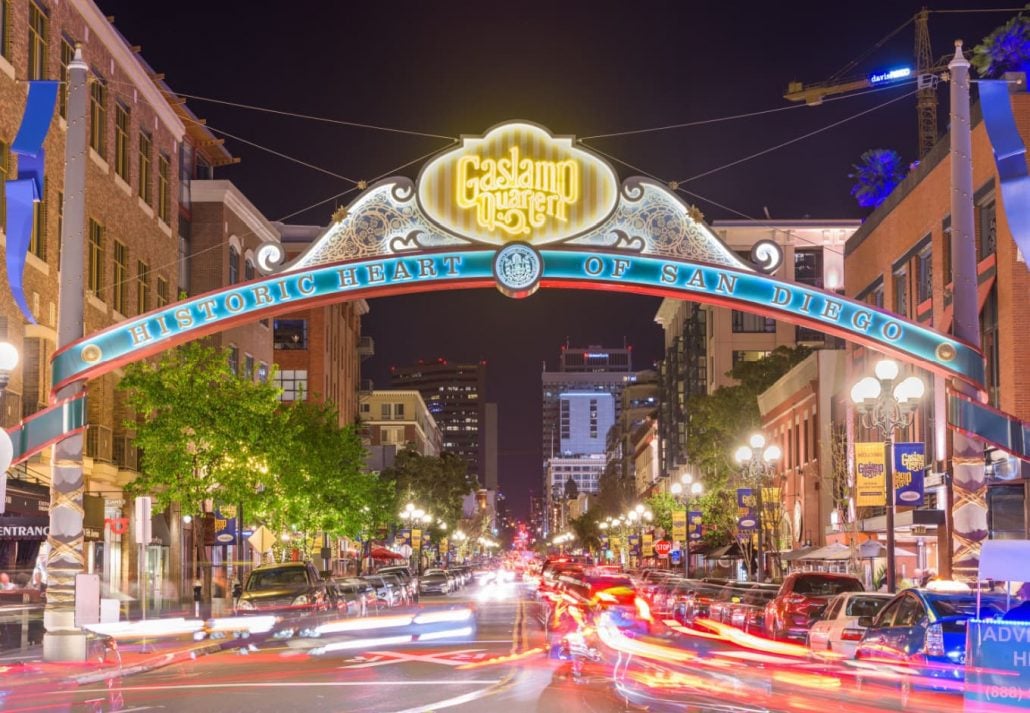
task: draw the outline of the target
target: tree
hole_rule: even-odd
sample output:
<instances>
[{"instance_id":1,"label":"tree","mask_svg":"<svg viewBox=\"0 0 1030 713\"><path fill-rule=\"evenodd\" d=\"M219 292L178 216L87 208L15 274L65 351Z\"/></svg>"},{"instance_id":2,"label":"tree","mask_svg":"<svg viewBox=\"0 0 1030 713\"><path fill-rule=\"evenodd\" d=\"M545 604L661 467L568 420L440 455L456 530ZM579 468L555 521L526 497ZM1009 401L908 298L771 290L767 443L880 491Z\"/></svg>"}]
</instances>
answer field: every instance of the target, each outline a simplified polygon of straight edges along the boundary
<instances>
[{"instance_id":1,"label":"tree","mask_svg":"<svg viewBox=\"0 0 1030 713\"><path fill-rule=\"evenodd\" d=\"M395 510L403 506L403 502L414 502L434 516L452 525L461 519L464 497L474 491L477 485L475 478L469 475L466 462L454 453L446 452L439 456L424 456L412 450L398 452L393 466L383 471L381 477L394 484L397 499Z\"/></svg>"},{"instance_id":2,"label":"tree","mask_svg":"<svg viewBox=\"0 0 1030 713\"><path fill-rule=\"evenodd\" d=\"M158 362L138 362L129 366L118 388L125 393L127 406L137 415L135 420L126 421L125 428L135 432L134 442L143 454L141 471L125 490L131 495L150 494L160 509L177 502L185 514L202 514L205 499L255 506L270 458L288 425L280 409L277 387L240 378L231 371L227 353L194 342L164 353Z\"/></svg>"},{"instance_id":3,"label":"tree","mask_svg":"<svg viewBox=\"0 0 1030 713\"><path fill-rule=\"evenodd\" d=\"M859 164L853 164L854 173L847 174L856 181L851 190L851 194L862 207L877 207L885 200L904 177L904 168L901 156L896 151L889 149L869 149L861 155Z\"/></svg>"},{"instance_id":4,"label":"tree","mask_svg":"<svg viewBox=\"0 0 1030 713\"><path fill-rule=\"evenodd\" d=\"M577 518L573 518L569 520L569 525L577 540L583 548L593 551L600 547L600 539L601 531L599 525L601 512L596 508L593 508Z\"/></svg>"},{"instance_id":5,"label":"tree","mask_svg":"<svg viewBox=\"0 0 1030 713\"><path fill-rule=\"evenodd\" d=\"M1030 8L1029 3L1024 10L988 35L974 48L970 62L982 77L996 78L1009 71L1018 71L1027 72L1030 68L1030 17L1023 13Z\"/></svg>"},{"instance_id":6,"label":"tree","mask_svg":"<svg viewBox=\"0 0 1030 713\"><path fill-rule=\"evenodd\" d=\"M665 531L667 537L670 535L672 528L672 515L674 511L683 509L682 505L671 495L667 493L657 493L646 501L646 505L653 515L653 523L656 528L660 528Z\"/></svg>"}]
</instances>

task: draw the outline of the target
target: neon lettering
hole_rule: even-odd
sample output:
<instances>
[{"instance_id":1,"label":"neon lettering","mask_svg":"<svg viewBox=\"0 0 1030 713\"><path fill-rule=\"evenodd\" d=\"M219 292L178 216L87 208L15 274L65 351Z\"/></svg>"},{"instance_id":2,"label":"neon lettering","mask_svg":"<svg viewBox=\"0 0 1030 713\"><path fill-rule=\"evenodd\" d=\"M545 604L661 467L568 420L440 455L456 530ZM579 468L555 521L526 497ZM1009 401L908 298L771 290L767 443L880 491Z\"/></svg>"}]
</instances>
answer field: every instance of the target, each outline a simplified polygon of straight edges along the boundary
<instances>
[{"instance_id":1,"label":"neon lettering","mask_svg":"<svg viewBox=\"0 0 1030 713\"><path fill-rule=\"evenodd\" d=\"M314 277L311 275L304 275L297 281L297 287L299 292L304 295L309 295L315 293L315 286Z\"/></svg>"},{"instance_id":2,"label":"neon lettering","mask_svg":"<svg viewBox=\"0 0 1030 713\"><path fill-rule=\"evenodd\" d=\"M703 276L701 270L695 270L687 282L686 285L700 288L704 289L705 287Z\"/></svg>"},{"instance_id":3,"label":"neon lettering","mask_svg":"<svg viewBox=\"0 0 1030 713\"><path fill-rule=\"evenodd\" d=\"M462 258L459 256L446 256L442 258L447 267L447 275L456 275L458 271L457 268L461 266L461 262Z\"/></svg>"},{"instance_id":4,"label":"neon lettering","mask_svg":"<svg viewBox=\"0 0 1030 713\"><path fill-rule=\"evenodd\" d=\"M274 302L274 301L269 294L267 285L259 285L252 288L252 293L254 297L256 305L269 304Z\"/></svg>"},{"instance_id":5,"label":"neon lettering","mask_svg":"<svg viewBox=\"0 0 1030 713\"><path fill-rule=\"evenodd\" d=\"M867 330L871 323L872 317L872 313L863 310L855 313L852 317L852 324L856 329L863 330Z\"/></svg>"},{"instance_id":6,"label":"neon lettering","mask_svg":"<svg viewBox=\"0 0 1030 713\"><path fill-rule=\"evenodd\" d=\"M152 338L146 324L142 323L130 327L130 333L132 337L133 345L135 346L151 340Z\"/></svg>"},{"instance_id":7,"label":"neon lettering","mask_svg":"<svg viewBox=\"0 0 1030 713\"><path fill-rule=\"evenodd\" d=\"M613 262L612 276L616 278L622 277L630 264L628 260L621 258L615 258Z\"/></svg>"},{"instance_id":8,"label":"neon lettering","mask_svg":"<svg viewBox=\"0 0 1030 713\"><path fill-rule=\"evenodd\" d=\"M436 277L437 273L434 261L430 258L420 258L418 262L418 275L420 278L429 276L430 277Z\"/></svg>"},{"instance_id":9,"label":"neon lettering","mask_svg":"<svg viewBox=\"0 0 1030 713\"><path fill-rule=\"evenodd\" d=\"M812 300L812 295L809 293L803 293L803 301L799 309L800 311L805 312L809 312L809 308Z\"/></svg>"},{"instance_id":10,"label":"neon lettering","mask_svg":"<svg viewBox=\"0 0 1030 713\"><path fill-rule=\"evenodd\" d=\"M887 321L882 328L882 333L884 338L893 341L899 339L902 333L902 328L899 323L892 321Z\"/></svg>"},{"instance_id":11,"label":"neon lettering","mask_svg":"<svg viewBox=\"0 0 1030 713\"><path fill-rule=\"evenodd\" d=\"M384 282L385 280L385 276L384 269L382 264L373 264L368 266L369 278L369 283Z\"/></svg>"},{"instance_id":12,"label":"neon lettering","mask_svg":"<svg viewBox=\"0 0 1030 713\"><path fill-rule=\"evenodd\" d=\"M228 312L235 313L242 311L245 305L243 297L237 293L231 293L225 297L225 305Z\"/></svg>"},{"instance_id":13,"label":"neon lettering","mask_svg":"<svg viewBox=\"0 0 1030 713\"><path fill-rule=\"evenodd\" d=\"M595 256L590 256L584 264L584 270L588 275L595 276L600 275L603 269L603 264L600 258Z\"/></svg>"},{"instance_id":14,"label":"neon lettering","mask_svg":"<svg viewBox=\"0 0 1030 713\"><path fill-rule=\"evenodd\" d=\"M338 269L337 273L339 278L339 287L345 287L357 285L357 278L355 268L351 267Z\"/></svg>"},{"instance_id":15,"label":"neon lettering","mask_svg":"<svg viewBox=\"0 0 1030 713\"><path fill-rule=\"evenodd\" d=\"M677 267L675 265L667 264L663 265L660 278L661 282L668 284L674 284L676 280L678 271Z\"/></svg>"},{"instance_id":16,"label":"neon lettering","mask_svg":"<svg viewBox=\"0 0 1030 713\"><path fill-rule=\"evenodd\" d=\"M217 305L217 301L214 299L209 299L197 304L198 309L203 312L206 319L210 320L214 319L214 315L213 308Z\"/></svg>"},{"instance_id":17,"label":"neon lettering","mask_svg":"<svg viewBox=\"0 0 1030 713\"><path fill-rule=\"evenodd\" d=\"M176 326L180 328L190 328L194 323L194 319L188 307L182 307L174 311L174 316L176 320Z\"/></svg>"},{"instance_id":18,"label":"neon lettering","mask_svg":"<svg viewBox=\"0 0 1030 713\"><path fill-rule=\"evenodd\" d=\"M720 273L718 284L716 288L716 292L722 292L728 294L733 294L735 290L735 286L737 281L737 276L723 273Z\"/></svg>"},{"instance_id":19,"label":"neon lettering","mask_svg":"<svg viewBox=\"0 0 1030 713\"><path fill-rule=\"evenodd\" d=\"M394 272L392 278L395 281L399 281L411 279L411 274L405 265L402 261L398 261L394 267Z\"/></svg>"},{"instance_id":20,"label":"neon lettering","mask_svg":"<svg viewBox=\"0 0 1030 713\"><path fill-rule=\"evenodd\" d=\"M829 299L825 302L822 314L823 317L836 321L839 319L842 307L841 303Z\"/></svg>"},{"instance_id":21,"label":"neon lettering","mask_svg":"<svg viewBox=\"0 0 1030 713\"><path fill-rule=\"evenodd\" d=\"M476 222L481 228L492 231L499 230L511 236L522 236L544 226L549 217L565 223L568 219L568 208L580 199L579 163L569 158L561 161L538 160L521 156L521 146L511 146L502 158L484 158L478 155L464 156L457 161L455 174L456 202L459 208L475 211Z\"/></svg>"},{"instance_id":22,"label":"neon lettering","mask_svg":"<svg viewBox=\"0 0 1030 713\"><path fill-rule=\"evenodd\" d=\"M776 305L788 305L792 298L792 292L780 286L774 286L774 291L772 299L772 303Z\"/></svg>"}]
</instances>

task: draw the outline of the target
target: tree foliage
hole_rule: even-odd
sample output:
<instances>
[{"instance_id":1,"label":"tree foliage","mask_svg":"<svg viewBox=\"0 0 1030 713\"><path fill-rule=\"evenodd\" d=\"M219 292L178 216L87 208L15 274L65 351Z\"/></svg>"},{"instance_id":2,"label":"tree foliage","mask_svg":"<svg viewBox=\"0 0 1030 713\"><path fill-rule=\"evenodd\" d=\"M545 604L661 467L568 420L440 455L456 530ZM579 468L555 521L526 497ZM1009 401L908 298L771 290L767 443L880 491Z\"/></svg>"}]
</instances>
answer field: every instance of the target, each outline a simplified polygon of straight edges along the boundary
<instances>
[{"instance_id":1,"label":"tree foliage","mask_svg":"<svg viewBox=\"0 0 1030 713\"><path fill-rule=\"evenodd\" d=\"M599 526L601 514L601 511L597 508L592 508L577 518L573 518L569 520L569 526L577 539L577 543L584 548L594 551L600 547L600 540L601 530Z\"/></svg>"},{"instance_id":2,"label":"tree foliage","mask_svg":"<svg viewBox=\"0 0 1030 713\"><path fill-rule=\"evenodd\" d=\"M985 37L973 50L971 64L981 76L996 78L1009 71L1018 71L1027 72L1030 68L1030 16L1024 13L1030 8L1028 3L1023 11Z\"/></svg>"},{"instance_id":3,"label":"tree foliage","mask_svg":"<svg viewBox=\"0 0 1030 713\"><path fill-rule=\"evenodd\" d=\"M646 501L646 505L653 515L653 523L656 528L662 528L668 537L672 529L672 513L677 510L682 510L683 506L671 495L667 493L657 493Z\"/></svg>"},{"instance_id":4,"label":"tree foliage","mask_svg":"<svg viewBox=\"0 0 1030 713\"><path fill-rule=\"evenodd\" d=\"M729 373L739 383L716 389L713 393L692 397L688 404L687 438L692 463L703 473L705 490L693 505L703 513L703 540L709 545L724 544L732 540L736 526L736 501L732 494L731 479L736 467L731 460L733 451L761 426L757 397L812 352L809 348L800 347L779 347L762 360L738 363Z\"/></svg>"},{"instance_id":5,"label":"tree foliage","mask_svg":"<svg viewBox=\"0 0 1030 713\"><path fill-rule=\"evenodd\" d=\"M890 149L869 149L861 155L859 164L853 164L854 172L847 175L856 181L850 192L860 206L875 208L885 200L904 177L905 168L900 153Z\"/></svg>"},{"instance_id":6,"label":"tree foliage","mask_svg":"<svg viewBox=\"0 0 1030 713\"><path fill-rule=\"evenodd\" d=\"M140 362L130 365L118 386L126 395L126 404L139 418L126 422L126 428L135 431L135 443L143 453L141 473L125 488L130 495L149 494L161 508L176 501L184 513L201 514L205 499L255 506L258 485L287 423L280 407L277 387L241 379L230 370L227 354L195 342L164 353L158 362Z\"/></svg>"},{"instance_id":7,"label":"tree foliage","mask_svg":"<svg viewBox=\"0 0 1030 713\"><path fill-rule=\"evenodd\" d=\"M476 479L468 473L466 462L455 454L446 452L439 456L424 456L412 450L398 452L393 466L383 471L381 477L393 483L397 499L394 509L399 509L405 502L413 502L426 511L452 525L458 522L462 515L463 499L477 487Z\"/></svg>"}]
</instances>

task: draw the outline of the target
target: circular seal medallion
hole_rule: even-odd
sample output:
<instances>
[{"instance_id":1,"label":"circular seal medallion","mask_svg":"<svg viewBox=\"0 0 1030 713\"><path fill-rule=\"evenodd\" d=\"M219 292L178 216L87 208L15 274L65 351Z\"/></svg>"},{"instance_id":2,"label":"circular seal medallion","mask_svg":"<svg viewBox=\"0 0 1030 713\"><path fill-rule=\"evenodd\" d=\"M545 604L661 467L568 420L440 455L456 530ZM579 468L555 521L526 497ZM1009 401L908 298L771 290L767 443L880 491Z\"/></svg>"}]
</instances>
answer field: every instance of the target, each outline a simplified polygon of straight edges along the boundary
<instances>
[{"instance_id":1,"label":"circular seal medallion","mask_svg":"<svg viewBox=\"0 0 1030 713\"><path fill-rule=\"evenodd\" d=\"M526 243L513 242L505 245L495 256L493 266L494 275L499 291L512 298L525 298L537 290L542 272L543 262L538 252Z\"/></svg>"}]
</instances>

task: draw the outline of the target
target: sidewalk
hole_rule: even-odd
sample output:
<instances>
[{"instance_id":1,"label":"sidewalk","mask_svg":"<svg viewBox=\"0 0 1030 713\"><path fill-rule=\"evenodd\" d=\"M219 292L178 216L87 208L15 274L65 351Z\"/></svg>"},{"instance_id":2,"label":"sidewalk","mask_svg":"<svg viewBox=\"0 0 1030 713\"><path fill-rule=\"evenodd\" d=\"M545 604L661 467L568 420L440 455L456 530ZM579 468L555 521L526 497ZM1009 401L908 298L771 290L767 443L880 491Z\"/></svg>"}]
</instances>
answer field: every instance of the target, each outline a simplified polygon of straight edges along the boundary
<instances>
[{"instance_id":1,"label":"sidewalk","mask_svg":"<svg viewBox=\"0 0 1030 713\"><path fill-rule=\"evenodd\" d=\"M120 642L116 653L108 650L106 660L100 660L104 653L101 645L91 647L95 653L87 662L46 662L42 660L43 650L40 646L0 653L0 690L10 691L17 688L47 686L66 686L94 683L150 671L177 663L188 661L233 646L232 638L212 641L177 640L143 644L136 642Z\"/></svg>"}]
</instances>

